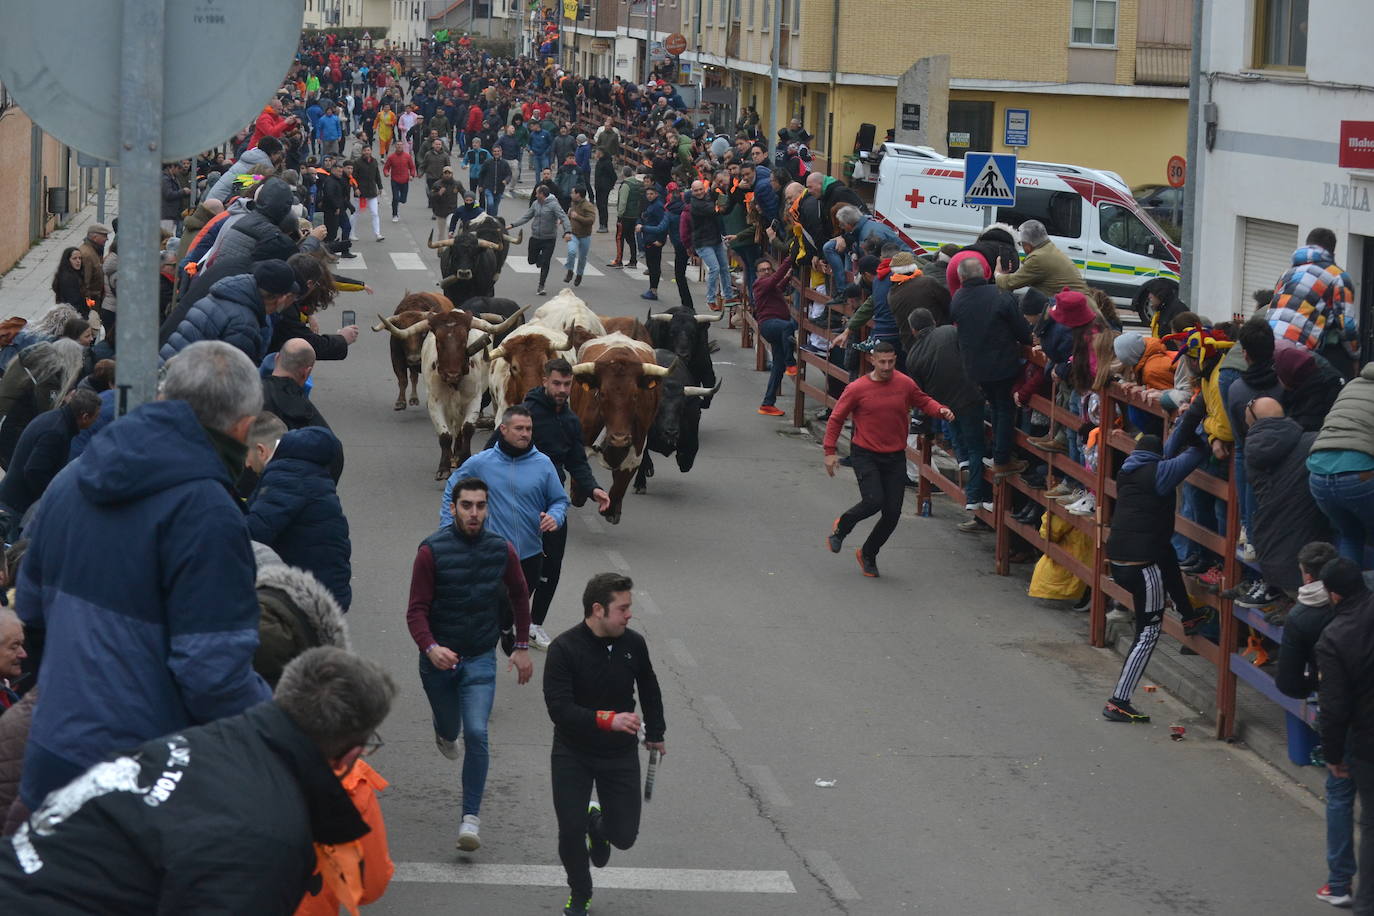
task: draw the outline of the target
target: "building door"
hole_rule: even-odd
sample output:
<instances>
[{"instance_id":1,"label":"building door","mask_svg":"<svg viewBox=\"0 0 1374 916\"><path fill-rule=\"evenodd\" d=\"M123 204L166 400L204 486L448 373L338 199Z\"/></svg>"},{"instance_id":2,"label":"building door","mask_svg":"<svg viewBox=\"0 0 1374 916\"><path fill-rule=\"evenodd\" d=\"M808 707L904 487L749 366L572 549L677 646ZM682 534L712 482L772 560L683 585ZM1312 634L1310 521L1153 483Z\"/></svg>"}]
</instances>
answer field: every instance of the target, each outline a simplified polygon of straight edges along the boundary
<instances>
[{"instance_id":1,"label":"building door","mask_svg":"<svg viewBox=\"0 0 1374 916\"><path fill-rule=\"evenodd\" d=\"M966 151L992 151L994 103L989 101L950 101L948 109L948 137L949 157L962 159Z\"/></svg>"},{"instance_id":2,"label":"building door","mask_svg":"<svg viewBox=\"0 0 1374 916\"><path fill-rule=\"evenodd\" d=\"M1243 223L1243 249L1242 288L1232 310L1246 317L1253 311L1252 292L1263 289L1272 290L1282 274L1290 267L1294 250L1298 247L1298 225L1246 218Z\"/></svg>"}]
</instances>

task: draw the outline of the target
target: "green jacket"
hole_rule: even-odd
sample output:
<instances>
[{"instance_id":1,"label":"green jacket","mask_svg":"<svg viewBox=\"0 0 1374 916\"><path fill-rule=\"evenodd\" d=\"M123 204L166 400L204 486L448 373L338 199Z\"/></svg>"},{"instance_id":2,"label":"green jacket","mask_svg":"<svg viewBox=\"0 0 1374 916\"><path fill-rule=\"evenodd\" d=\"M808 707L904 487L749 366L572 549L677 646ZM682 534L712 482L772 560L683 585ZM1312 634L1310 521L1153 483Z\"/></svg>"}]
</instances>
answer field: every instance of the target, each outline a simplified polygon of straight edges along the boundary
<instances>
[{"instance_id":1,"label":"green jacket","mask_svg":"<svg viewBox=\"0 0 1374 916\"><path fill-rule=\"evenodd\" d=\"M616 213L619 218L630 219L637 219L642 211L643 201L643 183L636 177L632 177L621 181L617 194L616 203Z\"/></svg>"}]
</instances>

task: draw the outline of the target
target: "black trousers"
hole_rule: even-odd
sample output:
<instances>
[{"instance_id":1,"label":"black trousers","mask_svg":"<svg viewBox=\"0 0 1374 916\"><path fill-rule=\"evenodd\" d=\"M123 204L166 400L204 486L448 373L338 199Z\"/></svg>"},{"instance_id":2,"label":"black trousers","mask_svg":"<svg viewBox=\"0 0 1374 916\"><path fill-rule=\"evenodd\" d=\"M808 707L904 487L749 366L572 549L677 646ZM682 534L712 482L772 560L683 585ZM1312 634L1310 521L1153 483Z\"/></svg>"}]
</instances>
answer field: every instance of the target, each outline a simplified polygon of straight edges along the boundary
<instances>
[{"instance_id":1,"label":"black trousers","mask_svg":"<svg viewBox=\"0 0 1374 916\"><path fill-rule=\"evenodd\" d=\"M551 754L551 776L553 800L558 824L558 847L560 859L567 873L570 890L575 897L591 899L592 886L586 837L588 829L588 807L594 787L602 809L601 837L618 849L629 850L637 837L641 817L640 768L638 752L608 757L589 755L567 747L555 738Z\"/></svg>"},{"instance_id":2,"label":"black trousers","mask_svg":"<svg viewBox=\"0 0 1374 916\"><path fill-rule=\"evenodd\" d=\"M663 249L661 245L655 244L649 244L643 249L643 254L648 273L649 289L657 290L661 277L661 262Z\"/></svg>"},{"instance_id":3,"label":"black trousers","mask_svg":"<svg viewBox=\"0 0 1374 916\"><path fill-rule=\"evenodd\" d=\"M611 191L614 186L605 186L597 185L594 190L595 192L595 201L598 212L599 220L599 228L607 229L609 225L608 220L608 209L609 199Z\"/></svg>"},{"instance_id":4,"label":"black trousers","mask_svg":"<svg viewBox=\"0 0 1374 916\"><path fill-rule=\"evenodd\" d=\"M615 262L621 262L623 249L628 246L629 254L629 264L637 264L637 245L635 237L635 227L638 218L618 218L616 253Z\"/></svg>"},{"instance_id":5,"label":"black trousers","mask_svg":"<svg viewBox=\"0 0 1374 916\"><path fill-rule=\"evenodd\" d=\"M841 537L847 536L859 522L881 512L881 516L862 547L864 557L874 558L898 525L905 493L906 467L904 451L888 452L874 452L857 445L852 445L850 459L857 479L861 500L839 517L837 528Z\"/></svg>"},{"instance_id":6,"label":"black trousers","mask_svg":"<svg viewBox=\"0 0 1374 916\"><path fill-rule=\"evenodd\" d=\"M557 239L553 237L547 238L539 238L531 237L528 250L528 263L538 265L540 269L539 285L541 289L545 284L556 245Z\"/></svg>"},{"instance_id":7,"label":"black trousers","mask_svg":"<svg viewBox=\"0 0 1374 916\"><path fill-rule=\"evenodd\" d=\"M520 562L522 572L526 580L527 587L532 594L540 578L545 555L541 552L528 557L523 558Z\"/></svg>"},{"instance_id":8,"label":"black trousers","mask_svg":"<svg viewBox=\"0 0 1374 916\"><path fill-rule=\"evenodd\" d=\"M1361 833L1357 852L1357 873L1360 877L1356 889L1354 912L1366 916L1374 913L1374 763L1356 758L1347 753L1346 762L1354 782L1359 801L1357 818Z\"/></svg>"},{"instance_id":9,"label":"black trousers","mask_svg":"<svg viewBox=\"0 0 1374 916\"><path fill-rule=\"evenodd\" d=\"M566 549L569 524L567 522L553 531L543 533L543 562L540 568L537 586L532 585L533 593L531 609L533 623L542 626L546 619L561 576L561 567Z\"/></svg>"},{"instance_id":10,"label":"black trousers","mask_svg":"<svg viewBox=\"0 0 1374 916\"><path fill-rule=\"evenodd\" d=\"M674 274L681 305L694 311L694 304L689 288L686 274L689 258L685 246L678 244L674 241Z\"/></svg>"}]
</instances>

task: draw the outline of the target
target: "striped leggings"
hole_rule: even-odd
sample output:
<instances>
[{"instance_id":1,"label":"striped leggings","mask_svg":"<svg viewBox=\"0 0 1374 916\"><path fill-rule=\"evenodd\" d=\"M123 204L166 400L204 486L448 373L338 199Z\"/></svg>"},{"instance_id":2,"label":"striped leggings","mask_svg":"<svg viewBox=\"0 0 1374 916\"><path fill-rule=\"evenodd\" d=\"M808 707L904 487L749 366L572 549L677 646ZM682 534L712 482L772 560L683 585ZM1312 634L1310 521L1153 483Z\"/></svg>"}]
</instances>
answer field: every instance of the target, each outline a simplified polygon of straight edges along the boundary
<instances>
[{"instance_id":1,"label":"striped leggings","mask_svg":"<svg viewBox=\"0 0 1374 916\"><path fill-rule=\"evenodd\" d=\"M1163 574L1158 564L1140 565L1123 565L1111 563L1111 577L1116 583L1131 592L1135 611L1135 639L1125 661L1112 698L1128 702L1144 673L1159 639L1162 626L1166 592Z\"/></svg>"}]
</instances>

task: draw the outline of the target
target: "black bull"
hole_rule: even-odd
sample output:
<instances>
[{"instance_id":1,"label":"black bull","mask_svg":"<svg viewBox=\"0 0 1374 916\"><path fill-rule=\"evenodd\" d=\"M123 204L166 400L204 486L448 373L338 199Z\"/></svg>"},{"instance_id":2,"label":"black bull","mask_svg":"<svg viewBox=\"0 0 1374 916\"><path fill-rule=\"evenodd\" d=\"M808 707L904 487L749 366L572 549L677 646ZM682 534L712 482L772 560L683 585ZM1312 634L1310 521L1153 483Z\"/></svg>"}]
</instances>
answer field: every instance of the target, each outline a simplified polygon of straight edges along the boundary
<instances>
[{"instance_id":1,"label":"black bull","mask_svg":"<svg viewBox=\"0 0 1374 916\"><path fill-rule=\"evenodd\" d=\"M474 297L489 297L494 295L496 282L505 263L511 240L505 233L503 222L492 217L470 224L465 224L453 238L435 243L431 236L428 242L429 247L438 250L441 278L439 285L447 297L454 302L461 302Z\"/></svg>"},{"instance_id":2,"label":"black bull","mask_svg":"<svg viewBox=\"0 0 1374 916\"><path fill-rule=\"evenodd\" d=\"M670 373L663 379L661 400L647 439L646 449L634 480L634 493L639 494L647 493L647 478L653 476L654 470L650 451L666 456L676 455L679 470L684 473L691 471L699 448L699 428L703 403L719 391L721 384L718 380L711 389L694 385L690 369L672 350L655 349L655 362L670 369Z\"/></svg>"}]
</instances>

